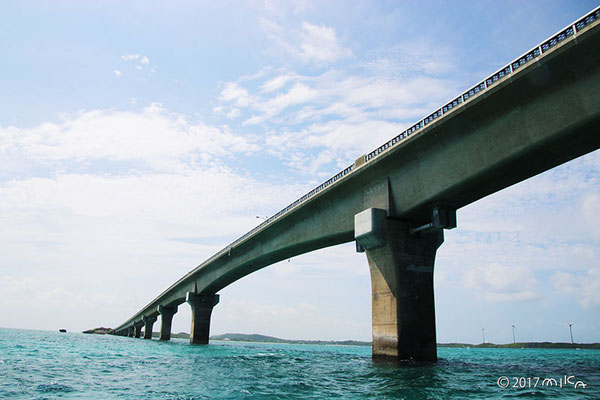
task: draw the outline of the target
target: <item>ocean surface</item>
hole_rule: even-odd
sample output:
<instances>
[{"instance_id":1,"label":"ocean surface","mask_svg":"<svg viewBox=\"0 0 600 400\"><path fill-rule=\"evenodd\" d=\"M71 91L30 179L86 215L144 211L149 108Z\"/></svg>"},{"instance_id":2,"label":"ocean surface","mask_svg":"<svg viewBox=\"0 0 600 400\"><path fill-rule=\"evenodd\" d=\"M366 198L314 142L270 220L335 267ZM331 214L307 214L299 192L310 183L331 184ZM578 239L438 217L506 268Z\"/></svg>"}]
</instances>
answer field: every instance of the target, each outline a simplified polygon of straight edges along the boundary
<instances>
[{"instance_id":1,"label":"ocean surface","mask_svg":"<svg viewBox=\"0 0 600 400\"><path fill-rule=\"evenodd\" d=\"M497 398L600 399L600 350L438 348L439 363L423 366L401 367L371 363L371 347L272 344L214 341L208 346L191 346L184 339L162 342L122 337L24 330L0 329L0 399L9 399L260 399L484 399Z\"/></svg>"}]
</instances>

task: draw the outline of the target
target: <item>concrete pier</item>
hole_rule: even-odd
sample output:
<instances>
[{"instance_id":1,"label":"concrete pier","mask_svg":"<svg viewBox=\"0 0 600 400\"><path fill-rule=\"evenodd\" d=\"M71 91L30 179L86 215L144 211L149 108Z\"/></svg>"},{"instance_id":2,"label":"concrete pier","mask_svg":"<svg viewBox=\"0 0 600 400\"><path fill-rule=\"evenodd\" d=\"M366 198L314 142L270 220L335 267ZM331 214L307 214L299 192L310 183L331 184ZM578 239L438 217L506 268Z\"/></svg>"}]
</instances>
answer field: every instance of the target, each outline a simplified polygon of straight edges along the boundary
<instances>
[{"instance_id":1,"label":"concrete pier","mask_svg":"<svg viewBox=\"0 0 600 400\"><path fill-rule=\"evenodd\" d=\"M153 326L154 324L157 320L157 316L145 316L145 314L142 318L142 322L144 323L144 339L152 339Z\"/></svg>"},{"instance_id":2,"label":"concrete pier","mask_svg":"<svg viewBox=\"0 0 600 400\"><path fill-rule=\"evenodd\" d=\"M404 222L387 218L384 210L370 209L357 215L356 222L357 241L366 251L371 276L372 294L373 359L397 361L407 360L422 361L437 361L437 356L434 301L433 270L436 251L443 241L443 229L437 229L411 234L415 227Z\"/></svg>"},{"instance_id":3,"label":"concrete pier","mask_svg":"<svg viewBox=\"0 0 600 400\"><path fill-rule=\"evenodd\" d=\"M127 336L129 337L133 337L135 332L134 330L134 326L132 325L127 328Z\"/></svg>"},{"instance_id":4,"label":"concrete pier","mask_svg":"<svg viewBox=\"0 0 600 400\"><path fill-rule=\"evenodd\" d=\"M159 305L157 309L158 312L161 316L161 326L159 340L163 340L166 341L170 340L171 334L172 319L174 315L177 311L177 306L168 306Z\"/></svg>"},{"instance_id":5,"label":"concrete pier","mask_svg":"<svg viewBox=\"0 0 600 400\"><path fill-rule=\"evenodd\" d=\"M135 338L140 338L141 336L141 329L144 325L142 321L138 321L135 323L134 324Z\"/></svg>"},{"instance_id":6,"label":"concrete pier","mask_svg":"<svg viewBox=\"0 0 600 400\"><path fill-rule=\"evenodd\" d=\"M213 307L219 302L219 294L197 294L189 291L186 296L186 302L191 306L192 316L190 335L190 343L199 344L208 344L210 331L210 320Z\"/></svg>"}]
</instances>

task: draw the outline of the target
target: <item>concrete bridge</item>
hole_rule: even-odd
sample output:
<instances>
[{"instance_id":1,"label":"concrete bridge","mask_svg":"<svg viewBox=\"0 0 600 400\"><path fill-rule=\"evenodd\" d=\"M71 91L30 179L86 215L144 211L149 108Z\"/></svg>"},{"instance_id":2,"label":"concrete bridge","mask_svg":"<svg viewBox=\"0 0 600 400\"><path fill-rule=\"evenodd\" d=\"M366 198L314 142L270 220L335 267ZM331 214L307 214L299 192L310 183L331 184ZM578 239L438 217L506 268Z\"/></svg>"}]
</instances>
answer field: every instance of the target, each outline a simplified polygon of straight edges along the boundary
<instances>
[{"instance_id":1,"label":"concrete bridge","mask_svg":"<svg viewBox=\"0 0 600 400\"><path fill-rule=\"evenodd\" d=\"M208 343L211 312L219 299L218 291L246 275L272 264L310 251L356 240L358 251L365 251L371 272L372 299L373 358L437 360L434 303L433 273L436 250L443 243L443 229L456 227L456 210L483 197L594 150L600 148L600 7L551 37L415 124L374 151L359 158L351 165L288 206L192 270L114 330L113 334L140 337L144 326L144 338L151 338L153 325L161 315L160 340L169 340L173 315L181 304L187 302L192 309L191 343Z\"/></svg>"}]
</instances>

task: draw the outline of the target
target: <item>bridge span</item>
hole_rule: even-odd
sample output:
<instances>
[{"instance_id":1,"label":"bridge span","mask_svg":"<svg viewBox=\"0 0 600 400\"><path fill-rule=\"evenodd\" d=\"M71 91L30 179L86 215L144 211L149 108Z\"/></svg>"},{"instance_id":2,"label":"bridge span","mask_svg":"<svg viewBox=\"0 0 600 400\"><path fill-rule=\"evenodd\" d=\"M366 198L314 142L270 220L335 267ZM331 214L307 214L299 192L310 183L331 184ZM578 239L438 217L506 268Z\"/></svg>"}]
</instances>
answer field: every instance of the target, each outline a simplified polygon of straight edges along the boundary
<instances>
[{"instance_id":1,"label":"bridge span","mask_svg":"<svg viewBox=\"0 0 600 400\"><path fill-rule=\"evenodd\" d=\"M433 273L436 250L443 243L443 230L456 227L456 210L481 198L594 150L600 148L600 6L551 37L370 153L359 157L354 163L256 227L192 270L114 330L113 334L140 337L144 327L144 338L151 338L154 322L161 316L160 340L169 340L172 319L180 304L187 302L192 308L191 343L208 343L211 312L219 300L218 290L253 272L282 260L325 247L356 240L358 251L365 251L371 273L372 295L373 359L410 359L432 361L437 360L434 302Z\"/></svg>"}]
</instances>

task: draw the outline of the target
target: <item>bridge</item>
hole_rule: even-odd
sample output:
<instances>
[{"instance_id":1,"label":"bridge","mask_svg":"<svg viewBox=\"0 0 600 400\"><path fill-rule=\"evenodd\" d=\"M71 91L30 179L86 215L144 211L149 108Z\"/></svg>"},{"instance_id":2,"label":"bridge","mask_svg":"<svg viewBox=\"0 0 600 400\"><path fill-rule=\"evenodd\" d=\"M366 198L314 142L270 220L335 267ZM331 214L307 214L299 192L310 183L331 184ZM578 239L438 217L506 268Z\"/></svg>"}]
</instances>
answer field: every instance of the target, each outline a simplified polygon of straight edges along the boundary
<instances>
[{"instance_id":1,"label":"bridge","mask_svg":"<svg viewBox=\"0 0 600 400\"><path fill-rule=\"evenodd\" d=\"M186 302L191 306L192 316L190 342L208 344L212 309L219 301L219 290L253 272L282 260L325 247L355 241L357 250L366 253L371 275L372 299L373 359L437 361L433 276L436 251L443 242L443 230L456 227L456 210L481 198L594 150L600 148L600 6L527 52L373 151L360 157L352 164L298 199L214 255L184 276L112 332L117 335L138 337L151 338L153 325L161 316L160 340L170 340L172 318L179 306Z\"/></svg>"}]
</instances>

